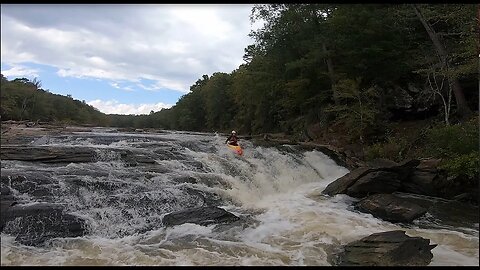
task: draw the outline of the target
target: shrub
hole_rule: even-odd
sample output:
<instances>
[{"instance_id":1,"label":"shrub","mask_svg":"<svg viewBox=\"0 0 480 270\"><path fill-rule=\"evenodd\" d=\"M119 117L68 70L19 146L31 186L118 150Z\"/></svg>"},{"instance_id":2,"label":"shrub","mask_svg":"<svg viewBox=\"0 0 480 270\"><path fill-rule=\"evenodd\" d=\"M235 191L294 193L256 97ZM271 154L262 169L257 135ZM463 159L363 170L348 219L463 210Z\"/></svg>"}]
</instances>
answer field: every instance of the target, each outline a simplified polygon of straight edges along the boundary
<instances>
[{"instance_id":1,"label":"shrub","mask_svg":"<svg viewBox=\"0 0 480 270\"><path fill-rule=\"evenodd\" d=\"M457 177L462 176L466 176L469 178L477 178L479 173L480 159L478 150L469 154L462 155L445 161L441 164L440 168L446 170L452 176Z\"/></svg>"},{"instance_id":2,"label":"shrub","mask_svg":"<svg viewBox=\"0 0 480 270\"><path fill-rule=\"evenodd\" d=\"M447 158L452 157L457 157L461 155L466 155L478 150L479 144L479 132L477 120L474 119L466 123L447 126L434 127L427 132L427 143L430 147L427 151L431 154L437 157Z\"/></svg>"},{"instance_id":3,"label":"shrub","mask_svg":"<svg viewBox=\"0 0 480 270\"><path fill-rule=\"evenodd\" d=\"M376 158L384 158L399 162L406 158L404 152L408 144L408 140L404 138L400 137L389 137L387 142L381 143L377 143L370 146L366 149L366 156L367 160L372 160Z\"/></svg>"},{"instance_id":4,"label":"shrub","mask_svg":"<svg viewBox=\"0 0 480 270\"><path fill-rule=\"evenodd\" d=\"M444 168L451 176L466 176L472 178L479 174L479 133L478 118L474 118L468 122L449 126L443 126L435 127L429 130L426 137L428 148L425 149L426 153L438 158L442 158L441 168Z\"/></svg>"}]
</instances>

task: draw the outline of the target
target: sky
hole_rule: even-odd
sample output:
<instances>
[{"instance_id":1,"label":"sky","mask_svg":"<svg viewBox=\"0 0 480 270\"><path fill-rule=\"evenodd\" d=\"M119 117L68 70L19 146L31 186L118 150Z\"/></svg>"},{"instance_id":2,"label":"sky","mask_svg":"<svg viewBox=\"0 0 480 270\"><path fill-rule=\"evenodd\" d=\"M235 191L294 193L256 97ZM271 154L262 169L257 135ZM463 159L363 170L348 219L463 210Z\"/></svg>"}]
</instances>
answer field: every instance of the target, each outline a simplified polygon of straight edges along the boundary
<instances>
[{"instance_id":1,"label":"sky","mask_svg":"<svg viewBox=\"0 0 480 270\"><path fill-rule=\"evenodd\" d=\"M181 96L188 93L190 87L205 74L210 76L215 72L231 73L243 63L244 49L255 41L247 35L261 24L251 24L249 17L253 4L84 4L1 4L1 72L7 79L24 78L40 80L42 89L83 101L108 114L145 114L173 106Z\"/></svg>"}]
</instances>

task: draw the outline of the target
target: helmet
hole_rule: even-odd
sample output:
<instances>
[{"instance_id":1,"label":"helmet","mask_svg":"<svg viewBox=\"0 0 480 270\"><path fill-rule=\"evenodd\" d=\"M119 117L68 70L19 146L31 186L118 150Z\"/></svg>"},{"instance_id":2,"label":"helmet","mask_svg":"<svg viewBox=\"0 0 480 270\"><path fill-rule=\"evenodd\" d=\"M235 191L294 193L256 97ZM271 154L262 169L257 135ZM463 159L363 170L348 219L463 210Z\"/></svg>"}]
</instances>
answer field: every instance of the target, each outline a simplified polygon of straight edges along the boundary
<instances>
[{"instance_id":1,"label":"helmet","mask_svg":"<svg viewBox=\"0 0 480 270\"><path fill-rule=\"evenodd\" d=\"M236 134L236 130L235 132L234 130L230 133L235 134Z\"/></svg>"}]
</instances>

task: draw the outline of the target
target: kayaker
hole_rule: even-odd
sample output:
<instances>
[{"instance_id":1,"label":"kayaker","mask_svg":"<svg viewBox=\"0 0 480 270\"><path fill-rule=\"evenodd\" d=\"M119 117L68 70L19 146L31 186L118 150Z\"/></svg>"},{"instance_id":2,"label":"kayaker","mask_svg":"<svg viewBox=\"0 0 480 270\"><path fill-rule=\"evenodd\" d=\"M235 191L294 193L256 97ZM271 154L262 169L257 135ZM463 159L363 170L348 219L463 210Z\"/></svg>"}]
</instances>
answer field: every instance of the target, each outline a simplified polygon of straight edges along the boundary
<instances>
[{"instance_id":1,"label":"kayaker","mask_svg":"<svg viewBox=\"0 0 480 270\"><path fill-rule=\"evenodd\" d=\"M225 143L227 143L231 145L237 146L238 145L237 140L238 142L238 136L237 138L236 132L237 131L233 130L230 135L226 140Z\"/></svg>"}]
</instances>

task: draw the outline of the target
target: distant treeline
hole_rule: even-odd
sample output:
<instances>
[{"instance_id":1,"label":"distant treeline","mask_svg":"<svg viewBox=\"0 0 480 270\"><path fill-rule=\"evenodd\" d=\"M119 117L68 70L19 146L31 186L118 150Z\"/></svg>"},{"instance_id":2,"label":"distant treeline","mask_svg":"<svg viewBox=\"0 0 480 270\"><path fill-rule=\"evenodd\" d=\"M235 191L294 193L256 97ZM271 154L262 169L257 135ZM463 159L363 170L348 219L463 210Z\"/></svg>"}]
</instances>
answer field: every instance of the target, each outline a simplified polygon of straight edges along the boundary
<instances>
[{"instance_id":1,"label":"distant treeline","mask_svg":"<svg viewBox=\"0 0 480 270\"><path fill-rule=\"evenodd\" d=\"M353 138L366 139L372 130L382 131L382 126L393 119L433 116L439 117L447 125L454 121L465 119L478 109L478 66L479 40L477 12L479 7L473 4L387 5L373 4L363 5L331 4L272 4L253 6L251 20L264 20L266 25L250 34L256 41L245 49L244 63L231 73L214 73L210 76L204 74L172 108L145 115L106 115L85 103L46 92L37 85L23 78L9 81L2 76L1 97L1 120L15 119L70 121L109 126L142 128L146 127L198 131L223 131L235 129L246 135L267 132L297 133L314 124L326 127L336 122L345 125Z\"/></svg>"},{"instance_id":2,"label":"distant treeline","mask_svg":"<svg viewBox=\"0 0 480 270\"><path fill-rule=\"evenodd\" d=\"M24 120L50 122L60 122L96 125L108 125L108 116L100 112L95 108L87 104L83 101L76 100L69 96L64 96L50 93L49 91L41 89L41 81L35 78L32 82L26 78L18 78L10 81L1 74L1 120Z\"/></svg>"}]
</instances>

